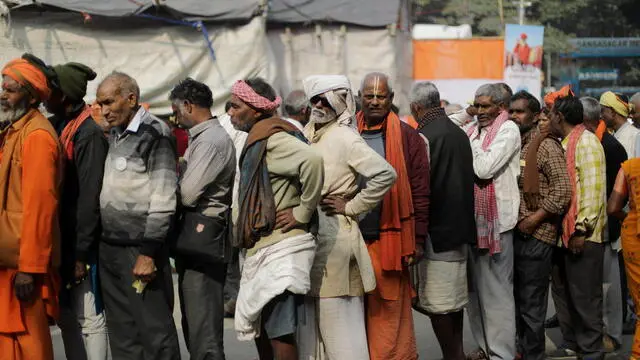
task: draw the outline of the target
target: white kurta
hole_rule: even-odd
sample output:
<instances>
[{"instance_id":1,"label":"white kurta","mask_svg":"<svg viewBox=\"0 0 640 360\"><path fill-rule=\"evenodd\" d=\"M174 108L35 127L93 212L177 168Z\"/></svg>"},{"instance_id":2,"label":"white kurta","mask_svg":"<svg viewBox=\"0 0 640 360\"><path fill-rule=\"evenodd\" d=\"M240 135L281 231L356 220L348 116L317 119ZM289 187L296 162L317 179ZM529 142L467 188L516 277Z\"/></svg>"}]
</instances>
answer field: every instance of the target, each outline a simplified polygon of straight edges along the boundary
<instances>
[{"instance_id":1,"label":"white kurta","mask_svg":"<svg viewBox=\"0 0 640 360\"><path fill-rule=\"evenodd\" d=\"M631 124L626 121L614 134L614 136L622 145L626 149L628 159L636 157L636 144L640 137L640 130L636 128Z\"/></svg>"},{"instance_id":2,"label":"white kurta","mask_svg":"<svg viewBox=\"0 0 640 360\"><path fill-rule=\"evenodd\" d=\"M477 177L481 179L494 179L497 206L499 215L500 234L511 230L517 225L520 201L520 194L517 181L520 170L520 159L521 141L519 129L513 121L506 121L500 128L494 140L486 151L482 149L482 144L487 134L486 128L481 129L480 136L476 139L470 141L473 153L474 171Z\"/></svg>"}]
</instances>

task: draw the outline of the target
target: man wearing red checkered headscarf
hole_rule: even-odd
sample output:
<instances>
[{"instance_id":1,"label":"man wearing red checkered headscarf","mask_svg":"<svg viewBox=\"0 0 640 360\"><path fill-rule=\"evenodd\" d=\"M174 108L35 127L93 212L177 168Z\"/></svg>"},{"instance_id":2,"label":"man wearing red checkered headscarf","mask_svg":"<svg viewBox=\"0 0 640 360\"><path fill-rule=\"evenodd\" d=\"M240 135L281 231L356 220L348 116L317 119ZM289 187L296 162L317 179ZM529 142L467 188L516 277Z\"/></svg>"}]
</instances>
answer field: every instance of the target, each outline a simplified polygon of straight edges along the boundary
<instances>
[{"instance_id":1,"label":"man wearing red checkered headscarf","mask_svg":"<svg viewBox=\"0 0 640 360\"><path fill-rule=\"evenodd\" d=\"M53 360L53 353L48 318L56 318L58 313L58 275L57 271L59 251L58 201L61 176L61 150L56 132L50 122L38 111L38 104L50 96L49 81L45 73L46 65L30 54L8 63L2 70L2 90L0 97L0 188L0 263L0 318L0 352L3 359L18 360Z\"/></svg>"},{"instance_id":2,"label":"man wearing red checkered headscarf","mask_svg":"<svg viewBox=\"0 0 640 360\"><path fill-rule=\"evenodd\" d=\"M323 184L323 158L311 148L298 128L286 121L274 116L281 101L271 86L261 79L250 79L246 81L238 81L233 87L229 115L235 128L249 134L240 159L239 215L233 245L247 250L237 301L235 317L235 327L240 340L256 340L261 358L276 358L282 360L298 360L298 349L294 338L300 322L298 318L304 304L304 296L310 289L310 272L315 254L315 239L310 233L311 219L319 203Z\"/></svg>"}]
</instances>

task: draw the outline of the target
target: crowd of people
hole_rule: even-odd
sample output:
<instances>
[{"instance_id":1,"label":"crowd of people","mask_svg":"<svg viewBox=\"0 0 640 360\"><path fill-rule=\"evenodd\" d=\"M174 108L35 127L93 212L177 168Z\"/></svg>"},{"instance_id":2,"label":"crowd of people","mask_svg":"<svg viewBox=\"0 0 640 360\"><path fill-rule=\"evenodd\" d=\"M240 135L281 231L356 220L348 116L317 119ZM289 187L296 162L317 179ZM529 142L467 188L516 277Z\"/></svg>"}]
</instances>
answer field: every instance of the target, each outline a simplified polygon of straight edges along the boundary
<instances>
[{"instance_id":1,"label":"crowd of people","mask_svg":"<svg viewBox=\"0 0 640 360\"><path fill-rule=\"evenodd\" d=\"M232 313L239 340L254 341L261 359L410 360L418 359L413 309L429 317L445 360L577 358L598 359L621 346L627 296L640 302L640 281L638 209L640 202L639 113L633 111L640 98L607 92L599 99L576 97L568 86L545 96L543 104L525 90L514 93L503 83L480 85L470 107L444 106L434 83L416 82L409 96L412 119L403 122L397 113L390 79L383 72L366 74L356 95L347 77L340 75L311 75L283 100L261 77L236 81L223 115L212 115L213 94L207 85L187 77L174 86L169 95L175 121L160 120L140 104L140 89L132 76L114 71L99 82L93 107L85 102L88 83L98 75L80 62L51 66L29 53L4 65L0 100L0 268L0 319L0 353L3 359L53 360L50 324L60 326L67 359L107 360L109 352L113 359L181 359L173 311L175 270L184 337L192 360L224 359L224 315ZM550 287L564 344L545 356L545 323ZM463 347L463 315L466 308L476 349L466 354ZM640 360L640 338L635 338L631 358ZM173 123L186 131L186 145L176 133Z\"/></svg>"}]
</instances>

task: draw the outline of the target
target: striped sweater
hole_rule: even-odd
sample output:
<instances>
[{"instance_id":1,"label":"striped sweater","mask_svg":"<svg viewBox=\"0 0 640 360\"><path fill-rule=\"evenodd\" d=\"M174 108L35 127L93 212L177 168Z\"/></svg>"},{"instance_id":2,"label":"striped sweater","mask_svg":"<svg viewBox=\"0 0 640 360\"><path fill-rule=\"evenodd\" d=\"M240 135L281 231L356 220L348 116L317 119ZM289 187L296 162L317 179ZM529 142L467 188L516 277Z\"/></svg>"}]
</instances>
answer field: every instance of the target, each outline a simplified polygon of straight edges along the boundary
<instances>
[{"instance_id":1,"label":"striped sweater","mask_svg":"<svg viewBox=\"0 0 640 360\"><path fill-rule=\"evenodd\" d=\"M176 191L177 185L176 162L176 152L169 126L140 107L134 118L125 130L113 129L110 138L109 150L105 165L103 186L100 198L103 233L103 241L113 244L129 246L140 246L140 253L152 257L164 243L176 208Z\"/></svg>"}]
</instances>

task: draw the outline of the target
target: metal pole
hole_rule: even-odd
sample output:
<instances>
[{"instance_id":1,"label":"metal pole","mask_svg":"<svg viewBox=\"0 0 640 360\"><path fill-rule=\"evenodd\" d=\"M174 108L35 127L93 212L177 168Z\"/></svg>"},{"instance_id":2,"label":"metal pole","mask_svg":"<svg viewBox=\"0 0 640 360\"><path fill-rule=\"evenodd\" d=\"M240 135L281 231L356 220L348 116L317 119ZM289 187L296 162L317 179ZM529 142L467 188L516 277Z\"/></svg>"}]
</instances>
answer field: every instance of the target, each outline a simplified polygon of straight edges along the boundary
<instances>
[{"instance_id":1,"label":"metal pole","mask_svg":"<svg viewBox=\"0 0 640 360\"><path fill-rule=\"evenodd\" d=\"M498 4L500 19L501 23L503 27L502 31L504 31L504 15L503 2L502 0L498 0Z\"/></svg>"},{"instance_id":2,"label":"metal pole","mask_svg":"<svg viewBox=\"0 0 640 360\"><path fill-rule=\"evenodd\" d=\"M550 53L546 53L545 56L546 54L546 83L547 87L551 87L551 57Z\"/></svg>"},{"instance_id":3,"label":"metal pole","mask_svg":"<svg viewBox=\"0 0 640 360\"><path fill-rule=\"evenodd\" d=\"M524 25L525 13L525 4L524 0L520 0L519 3L519 23L520 25Z\"/></svg>"}]
</instances>

